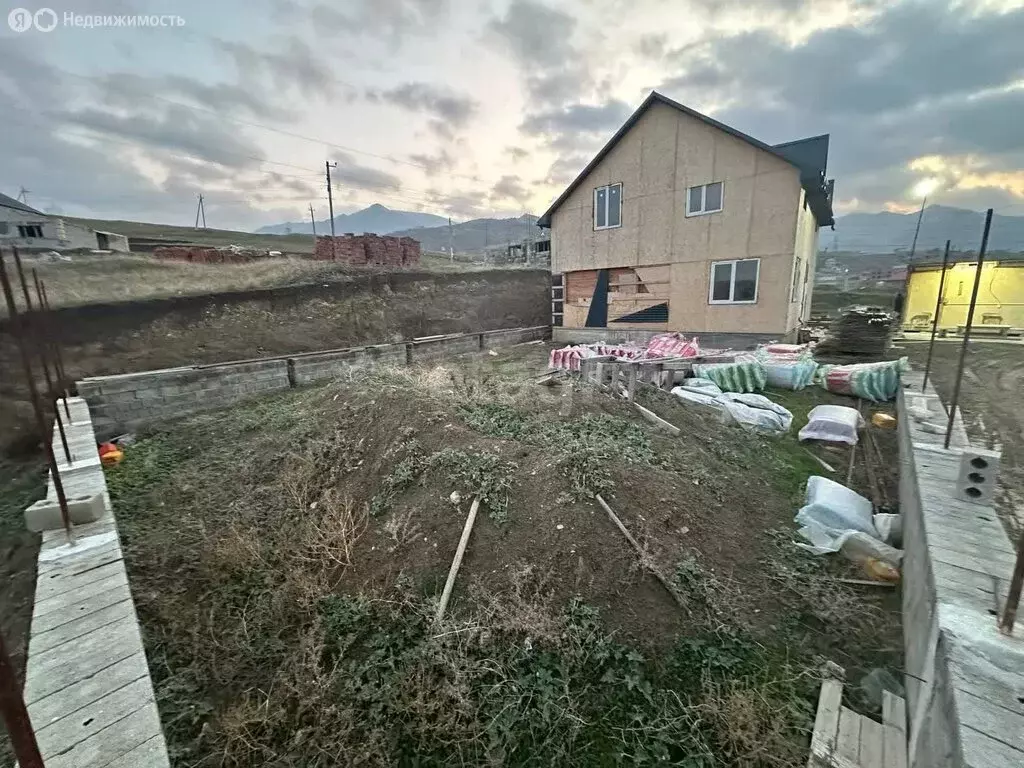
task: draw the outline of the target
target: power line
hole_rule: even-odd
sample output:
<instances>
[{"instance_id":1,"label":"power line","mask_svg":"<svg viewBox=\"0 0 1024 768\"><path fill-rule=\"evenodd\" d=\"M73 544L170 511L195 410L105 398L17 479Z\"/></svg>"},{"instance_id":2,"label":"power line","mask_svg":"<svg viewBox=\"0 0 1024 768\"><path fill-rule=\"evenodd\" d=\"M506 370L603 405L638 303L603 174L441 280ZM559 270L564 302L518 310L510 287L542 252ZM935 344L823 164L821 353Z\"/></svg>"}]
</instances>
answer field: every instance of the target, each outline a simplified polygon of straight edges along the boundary
<instances>
[{"instance_id":1,"label":"power line","mask_svg":"<svg viewBox=\"0 0 1024 768\"><path fill-rule=\"evenodd\" d=\"M154 93L145 93L150 97L178 107L208 114L234 123L272 132L344 151L418 168L429 171L434 170L430 165L374 153L348 146L333 143L320 138L314 137L248 120L229 116L215 110L169 99ZM60 74L91 81L95 81L94 77L73 73L55 67L54 71ZM485 183L480 177L449 172L447 175Z\"/></svg>"}]
</instances>

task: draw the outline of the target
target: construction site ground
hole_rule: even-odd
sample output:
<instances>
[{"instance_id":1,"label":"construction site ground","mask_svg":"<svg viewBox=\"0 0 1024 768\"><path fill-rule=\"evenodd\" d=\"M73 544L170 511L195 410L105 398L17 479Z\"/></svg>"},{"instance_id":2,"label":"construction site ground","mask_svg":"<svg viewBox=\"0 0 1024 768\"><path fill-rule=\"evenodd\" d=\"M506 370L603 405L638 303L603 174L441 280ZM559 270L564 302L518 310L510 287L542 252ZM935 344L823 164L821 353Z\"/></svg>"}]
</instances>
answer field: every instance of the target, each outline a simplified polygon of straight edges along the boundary
<instances>
[{"instance_id":1,"label":"construction site ground","mask_svg":"<svg viewBox=\"0 0 1024 768\"><path fill-rule=\"evenodd\" d=\"M1024 387L1024 342L1017 340L1001 340L973 338L968 349L960 393L960 407L969 437L975 446L1003 452L996 501L996 508L1011 540L1015 543L1024 524L1024 415L1022 411ZM930 379L946 404L951 404L962 343L960 338L936 339ZM921 334L907 337L899 342L900 352L909 356L915 367L923 370L927 359L928 336Z\"/></svg>"},{"instance_id":2,"label":"construction site ground","mask_svg":"<svg viewBox=\"0 0 1024 768\"><path fill-rule=\"evenodd\" d=\"M640 419L632 405L570 383L549 387L534 383L546 366L548 347L537 343L433 367L385 369L154 427L107 474L172 762L180 766L485 765L581 765L793 766L805 764L823 662L832 661L847 669L849 706L870 713L877 698L859 683L875 667L900 678L899 589L844 583L841 578L865 579L858 567L835 558L812 557L794 546L794 516L810 473L845 479L848 449L810 448L838 471L830 475L795 439L810 407L824 402L853 403L814 386L800 392L767 392L796 415L790 435L759 437L653 389L640 391L639 401L683 430L676 438ZM474 495L483 501L446 617L435 625L434 611ZM876 431L886 464L873 467L885 492L895 499L895 434ZM642 561L593 499L601 493L645 550ZM858 462L852 485L868 496L869 472ZM664 576L672 595L649 571Z\"/></svg>"}]
</instances>

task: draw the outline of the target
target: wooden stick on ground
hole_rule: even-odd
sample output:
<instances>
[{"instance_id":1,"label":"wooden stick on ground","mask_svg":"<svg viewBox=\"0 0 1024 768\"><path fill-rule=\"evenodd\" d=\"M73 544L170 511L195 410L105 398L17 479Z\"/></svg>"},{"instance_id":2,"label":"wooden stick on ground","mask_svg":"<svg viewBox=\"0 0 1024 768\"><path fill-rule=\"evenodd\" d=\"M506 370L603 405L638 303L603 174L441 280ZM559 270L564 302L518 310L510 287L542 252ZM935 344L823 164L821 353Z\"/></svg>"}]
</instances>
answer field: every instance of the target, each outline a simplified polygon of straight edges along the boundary
<instances>
[{"instance_id":1,"label":"wooden stick on ground","mask_svg":"<svg viewBox=\"0 0 1024 768\"><path fill-rule=\"evenodd\" d=\"M652 563L648 554L628 531L620 519L603 499L600 494L596 494L596 499L612 521L638 554L642 566L656 578L680 607L688 610L687 606L663 574Z\"/></svg>"},{"instance_id":2,"label":"wooden stick on ground","mask_svg":"<svg viewBox=\"0 0 1024 768\"><path fill-rule=\"evenodd\" d=\"M663 419L648 409L634 402L634 406L645 419L657 426L676 436L681 434L681 429Z\"/></svg>"},{"instance_id":3,"label":"wooden stick on ground","mask_svg":"<svg viewBox=\"0 0 1024 768\"><path fill-rule=\"evenodd\" d=\"M462 562L474 524L480 502L479 497L475 497L473 501L448 575L435 618L435 623L439 624L443 617L452 593L456 577Z\"/></svg>"}]
</instances>

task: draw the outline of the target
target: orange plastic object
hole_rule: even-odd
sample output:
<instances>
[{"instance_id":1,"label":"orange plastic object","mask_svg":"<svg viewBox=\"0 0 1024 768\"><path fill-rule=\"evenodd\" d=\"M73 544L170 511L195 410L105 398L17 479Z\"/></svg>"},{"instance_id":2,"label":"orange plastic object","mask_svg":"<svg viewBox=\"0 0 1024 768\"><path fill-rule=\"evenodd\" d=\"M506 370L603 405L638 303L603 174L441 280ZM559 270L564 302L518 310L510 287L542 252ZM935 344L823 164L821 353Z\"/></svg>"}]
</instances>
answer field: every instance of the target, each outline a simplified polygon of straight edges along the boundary
<instances>
[{"instance_id":1,"label":"orange plastic object","mask_svg":"<svg viewBox=\"0 0 1024 768\"><path fill-rule=\"evenodd\" d=\"M894 429L897 424L896 418L888 414L878 412L874 414L871 420L873 425L880 428L889 429Z\"/></svg>"}]
</instances>

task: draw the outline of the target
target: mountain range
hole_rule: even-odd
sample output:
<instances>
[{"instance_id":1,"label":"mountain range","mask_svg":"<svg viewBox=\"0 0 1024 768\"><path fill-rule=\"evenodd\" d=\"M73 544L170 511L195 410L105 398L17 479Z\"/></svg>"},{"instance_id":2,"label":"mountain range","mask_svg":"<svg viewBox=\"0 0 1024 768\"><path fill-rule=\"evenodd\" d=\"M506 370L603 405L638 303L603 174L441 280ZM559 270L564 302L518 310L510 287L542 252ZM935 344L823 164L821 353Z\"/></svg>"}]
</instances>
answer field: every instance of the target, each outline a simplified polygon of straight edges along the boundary
<instances>
[{"instance_id":1,"label":"mountain range","mask_svg":"<svg viewBox=\"0 0 1024 768\"><path fill-rule=\"evenodd\" d=\"M410 228L447 226L449 219L439 216L425 213L395 210L379 204L374 204L364 209L350 214L339 214L334 217L334 230L336 234L352 233L359 234L365 233L390 234ZM254 234L311 234L313 230L312 222L308 220L268 225L256 230ZM316 232L321 235L330 234L331 230L330 218L316 222Z\"/></svg>"},{"instance_id":2,"label":"mountain range","mask_svg":"<svg viewBox=\"0 0 1024 768\"><path fill-rule=\"evenodd\" d=\"M893 253L911 250L918 216L916 212L904 214L886 212L874 213L853 213L836 217L835 232L823 229L819 234L819 248L823 250L868 253ZM943 248L946 240L950 239L953 250L976 251L980 245L984 224L984 213L941 205L932 205L925 208L916 245L917 253ZM1005 216L994 214L988 248L992 251L1024 252L1024 216Z\"/></svg>"},{"instance_id":3,"label":"mountain range","mask_svg":"<svg viewBox=\"0 0 1024 768\"><path fill-rule=\"evenodd\" d=\"M919 212L905 213L878 212L874 213L853 213L837 217L835 231L823 230L819 233L819 248L824 251L870 254L891 254L904 259L913 241ZM335 232L391 234L418 239L426 251L447 251L449 244L448 219L432 214L391 209L378 203L359 211L335 216ZM984 213L941 205L925 207L916 248L918 254L943 248L946 239L951 239L954 250L975 251L980 243L984 220ZM546 238L548 233L535 227L537 217L526 214L516 218L484 218L453 224L451 228L451 244L456 252L477 252L507 243ZM995 214L989 244L989 251L1024 252L1024 216L1006 216ZM255 234L309 234L313 231L309 221L275 224L260 228ZM316 222L317 234L327 234L331 231L329 219Z\"/></svg>"}]
</instances>

